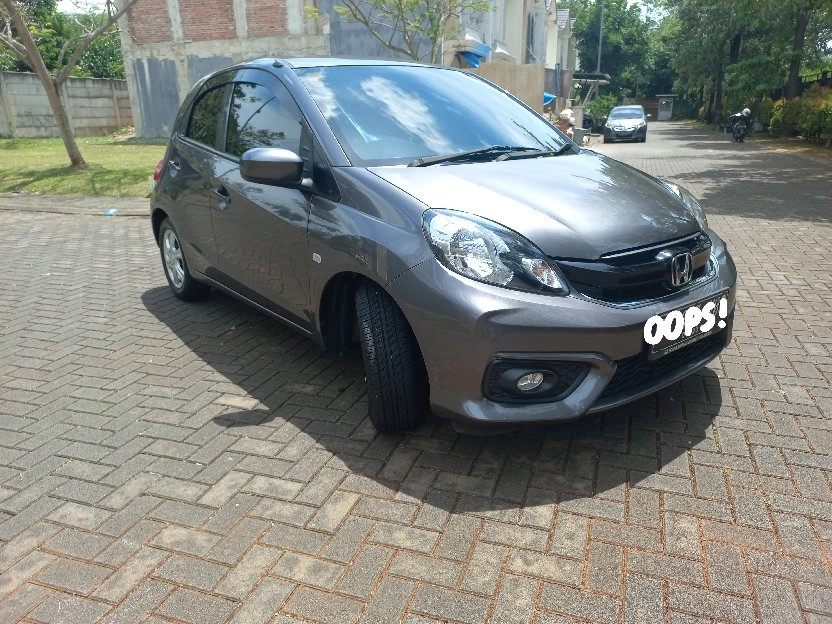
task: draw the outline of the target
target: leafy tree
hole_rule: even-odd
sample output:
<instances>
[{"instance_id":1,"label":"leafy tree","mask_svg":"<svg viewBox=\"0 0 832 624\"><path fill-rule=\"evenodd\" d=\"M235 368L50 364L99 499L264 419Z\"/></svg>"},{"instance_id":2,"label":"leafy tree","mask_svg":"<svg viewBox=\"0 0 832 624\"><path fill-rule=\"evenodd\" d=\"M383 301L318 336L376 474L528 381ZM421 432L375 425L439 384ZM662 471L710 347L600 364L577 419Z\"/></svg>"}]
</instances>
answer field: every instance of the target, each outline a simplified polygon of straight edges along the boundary
<instances>
[{"instance_id":1,"label":"leafy tree","mask_svg":"<svg viewBox=\"0 0 832 624\"><path fill-rule=\"evenodd\" d=\"M136 0L122 0L120 9L112 0L106 0L98 26L74 35L63 43L52 71L47 66L37 40L40 26L39 17L41 8L50 9L54 15L55 0L0 0L0 43L37 75L45 91L72 166L81 168L86 166L68 119L61 87L71 74L90 45L108 31Z\"/></svg>"},{"instance_id":2,"label":"leafy tree","mask_svg":"<svg viewBox=\"0 0 832 624\"><path fill-rule=\"evenodd\" d=\"M63 14L57 11L57 0L22 0L18 3L26 10L31 17L31 32L47 68L55 68L62 46L72 35L72 25L70 20ZM19 56L10 49L4 47L0 52L0 70L7 71L27 72L31 70ZM0 27L4 32L13 31L9 18L0 10Z\"/></svg>"},{"instance_id":3,"label":"leafy tree","mask_svg":"<svg viewBox=\"0 0 832 624\"><path fill-rule=\"evenodd\" d=\"M678 76L675 89L696 97L702 105L707 121L722 119L728 112L747 106L754 109L754 102L760 102L766 94L782 93L789 100L799 94L801 68L807 63L816 63L832 38L832 2L825 0L738 0L728 3L718 0L663 0L662 5L673 25L667 29L675 31L668 44ZM788 131L790 122L784 117L783 128Z\"/></svg>"},{"instance_id":4,"label":"leafy tree","mask_svg":"<svg viewBox=\"0 0 832 624\"><path fill-rule=\"evenodd\" d=\"M640 9L635 5L628 5L627 0L604 0L583 7L576 16L576 35L579 39L578 46L582 67L588 71L594 71L598 65L598 49L601 15L603 10L603 28L601 43L601 71L611 76L609 90L616 95L634 95L636 81L644 79L643 72L648 53L647 24L642 20Z\"/></svg>"},{"instance_id":5,"label":"leafy tree","mask_svg":"<svg viewBox=\"0 0 832 624\"><path fill-rule=\"evenodd\" d=\"M114 23L107 31L90 43L89 47L80 59L73 73L74 76L80 76L96 78L125 79L124 64L118 27ZM75 31L76 35L93 30L101 25L104 15L95 13L86 13L75 16Z\"/></svg>"},{"instance_id":6,"label":"leafy tree","mask_svg":"<svg viewBox=\"0 0 832 624\"><path fill-rule=\"evenodd\" d=\"M467 11L487 11L492 6L485 0L341 0L342 4L335 5L335 10L342 19L363 24L373 37L389 49L402 54L416 61L428 61L437 64L441 63L443 39L453 31L451 22Z\"/></svg>"},{"instance_id":7,"label":"leafy tree","mask_svg":"<svg viewBox=\"0 0 832 624\"><path fill-rule=\"evenodd\" d=\"M673 21L660 19L656 20L649 18L651 14L648 10L648 47L645 72L647 78L644 84L644 92L647 97L654 97L659 94L668 94L673 92L674 85L676 78L676 72L673 65L673 54L669 44L674 33L671 29L674 25Z\"/></svg>"},{"instance_id":8,"label":"leafy tree","mask_svg":"<svg viewBox=\"0 0 832 624\"><path fill-rule=\"evenodd\" d=\"M602 95L588 103L587 110L596 123L600 123L601 119L607 117L612 109L617 103L617 98L613 95Z\"/></svg>"},{"instance_id":9,"label":"leafy tree","mask_svg":"<svg viewBox=\"0 0 832 624\"><path fill-rule=\"evenodd\" d=\"M791 100L796 98L800 95L801 69L805 61L817 58L817 52L824 47L822 42L828 42L832 36L832 2L828 0L794 0L789 4L792 11L790 23L794 25L792 31L793 36L789 57L789 65L785 91L784 95L786 100ZM784 133L791 135L794 131L794 126L788 116L784 116Z\"/></svg>"},{"instance_id":10,"label":"leafy tree","mask_svg":"<svg viewBox=\"0 0 832 624\"><path fill-rule=\"evenodd\" d=\"M32 33L48 71L53 74L59 67L59 58L63 49L65 55L74 52L78 42L85 34L94 30L101 25L104 16L87 7L82 8L88 12L67 14L56 11L56 0L38 0L36 4L31 2L33 19L31 26ZM101 78L124 79L125 75L118 28L116 24L92 42L72 72L71 76ZM0 53L0 71L28 72L32 69L8 48L1 48Z\"/></svg>"},{"instance_id":11,"label":"leafy tree","mask_svg":"<svg viewBox=\"0 0 832 624\"><path fill-rule=\"evenodd\" d=\"M670 13L665 19L671 20L672 35L668 45L673 50L674 66L678 75L676 90L700 102L704 110L704 117L711 122L722 115L726 67L729 63L729 58L741 49L745 14L735 3L725 3L718 0L671 0L676 6L667 5Z\"/></svg>"}]
</instances>

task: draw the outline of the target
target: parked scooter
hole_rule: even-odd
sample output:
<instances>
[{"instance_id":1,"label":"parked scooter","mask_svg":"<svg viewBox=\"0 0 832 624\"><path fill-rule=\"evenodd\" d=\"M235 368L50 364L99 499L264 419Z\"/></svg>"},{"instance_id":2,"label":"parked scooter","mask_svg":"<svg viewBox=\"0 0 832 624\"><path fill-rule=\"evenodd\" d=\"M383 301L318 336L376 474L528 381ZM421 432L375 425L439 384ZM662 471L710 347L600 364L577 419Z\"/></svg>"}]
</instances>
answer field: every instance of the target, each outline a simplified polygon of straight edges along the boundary
<instances>
[{"instance_id":1,"label":"parked scooter","mask_svg":"<svg viewBox=\"0 0 832 624\"><path fill-rule=\"evenodd\" d=\"M749 133L750 119L750 110L746 108L739 113L731 115L729 119L731 124L733 137L734 142L743 142L745 137Z\"/></svg>"}]
</instances>

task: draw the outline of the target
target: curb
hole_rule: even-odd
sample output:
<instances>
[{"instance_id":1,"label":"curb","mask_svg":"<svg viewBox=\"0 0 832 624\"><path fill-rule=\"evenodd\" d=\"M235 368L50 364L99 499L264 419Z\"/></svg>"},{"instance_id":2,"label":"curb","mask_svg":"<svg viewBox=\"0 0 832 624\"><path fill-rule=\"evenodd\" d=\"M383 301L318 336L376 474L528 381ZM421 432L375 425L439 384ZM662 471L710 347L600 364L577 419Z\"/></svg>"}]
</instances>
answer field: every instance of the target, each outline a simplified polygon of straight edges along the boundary
<instances>
[{"instance_id":1,"label":"curb","mask_svg":"<svg viewBox=\"0 0 832 624\"><path fill-rule=\"evenodd\" d=\"M124 198L48 195L17 193L12 193L0 193L0 210L6 210L78 215L150 217L149 198Z\"/></svg>"}]
</instances>

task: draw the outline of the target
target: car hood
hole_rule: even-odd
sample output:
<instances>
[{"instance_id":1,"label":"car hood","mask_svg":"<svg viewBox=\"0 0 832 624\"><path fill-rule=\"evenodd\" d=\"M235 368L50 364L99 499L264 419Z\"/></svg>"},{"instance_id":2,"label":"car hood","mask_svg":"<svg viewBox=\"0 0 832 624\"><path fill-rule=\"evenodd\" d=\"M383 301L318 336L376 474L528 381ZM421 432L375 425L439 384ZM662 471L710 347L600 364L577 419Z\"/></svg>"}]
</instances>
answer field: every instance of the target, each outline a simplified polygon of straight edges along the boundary
<instances>
[{"instance_id":1,"label":"car hood","mask_svg":"<svg viewBox=\"0 0 832 624\"><path fill-rule=\"evenodd\" d=\"M426 167L372 167L371 172L433 208L451 209L473 214L499 223L525 236L549 256L561 258L596 259L605 254L632 249L675 239L699 230L697 222L679 198L650 176L610 158L586 150L578 155L469 164L437 165Z\"/></svg>"}]
</instances>

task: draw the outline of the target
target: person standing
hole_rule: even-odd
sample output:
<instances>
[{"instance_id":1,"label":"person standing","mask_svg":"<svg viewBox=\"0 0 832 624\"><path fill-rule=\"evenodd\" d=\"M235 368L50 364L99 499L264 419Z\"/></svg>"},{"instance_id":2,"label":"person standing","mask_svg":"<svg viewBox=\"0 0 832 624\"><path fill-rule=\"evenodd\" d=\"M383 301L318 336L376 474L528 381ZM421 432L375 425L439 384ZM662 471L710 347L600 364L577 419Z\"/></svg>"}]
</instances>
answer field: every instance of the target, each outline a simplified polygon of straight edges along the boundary
<instances>
[{"instance_id":1,"label":"person standing","mask_svg":"<svg viewBox=\"0 0 832 624\"><path fill-rule=\"evenodd\" d=\"M571 109L566 108L558 116L555 126L571 139L574 139L574 132L575 120Z\"/></svg>"}]
</instances>

